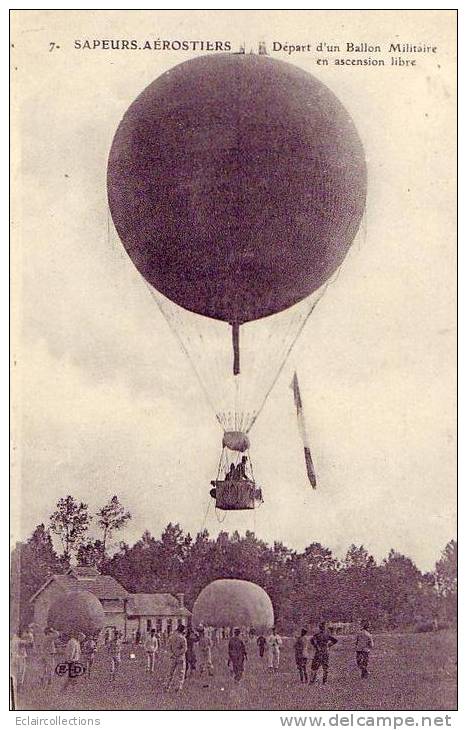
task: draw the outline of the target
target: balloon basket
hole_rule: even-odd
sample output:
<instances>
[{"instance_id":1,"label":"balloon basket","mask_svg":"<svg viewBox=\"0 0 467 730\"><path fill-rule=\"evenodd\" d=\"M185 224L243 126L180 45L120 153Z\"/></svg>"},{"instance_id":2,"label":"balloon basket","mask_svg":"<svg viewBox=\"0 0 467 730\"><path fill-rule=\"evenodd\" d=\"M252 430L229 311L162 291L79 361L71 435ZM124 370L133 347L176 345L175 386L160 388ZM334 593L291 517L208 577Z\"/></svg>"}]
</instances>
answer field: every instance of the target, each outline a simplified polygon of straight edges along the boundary
<instances>
[{"instance_id":1,"label":"balloon basket","mask_svg":"<svg viewBox=\"0 0 467 730\"><path fill-rule=\"evenodd\" d=\"M223 510L245 510L254 509L260 506L263 502L261 489L257 487L253 481L242 479L240 480L218 480L213 483L216 490L216 508Z\"/></svg>"}]
</instances>

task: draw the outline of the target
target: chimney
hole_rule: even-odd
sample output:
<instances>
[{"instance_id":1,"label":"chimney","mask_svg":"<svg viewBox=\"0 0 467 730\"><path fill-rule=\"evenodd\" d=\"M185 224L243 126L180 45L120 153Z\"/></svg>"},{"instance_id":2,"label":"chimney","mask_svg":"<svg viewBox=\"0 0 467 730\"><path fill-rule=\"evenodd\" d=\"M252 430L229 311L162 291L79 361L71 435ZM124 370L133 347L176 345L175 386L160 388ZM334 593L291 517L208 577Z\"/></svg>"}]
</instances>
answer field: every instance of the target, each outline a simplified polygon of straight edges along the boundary
<instances>
[{"instance_id":1,"label":"chimney","mask_svg":"<svg viewBox=\"0 0 467 730\"><path fill-rule=\"evenodd\" d=\"M178 593L177 592L176 597L179 603L179 607L182 608L184 607L184 593Z\"/></svg>"}]
</instances>

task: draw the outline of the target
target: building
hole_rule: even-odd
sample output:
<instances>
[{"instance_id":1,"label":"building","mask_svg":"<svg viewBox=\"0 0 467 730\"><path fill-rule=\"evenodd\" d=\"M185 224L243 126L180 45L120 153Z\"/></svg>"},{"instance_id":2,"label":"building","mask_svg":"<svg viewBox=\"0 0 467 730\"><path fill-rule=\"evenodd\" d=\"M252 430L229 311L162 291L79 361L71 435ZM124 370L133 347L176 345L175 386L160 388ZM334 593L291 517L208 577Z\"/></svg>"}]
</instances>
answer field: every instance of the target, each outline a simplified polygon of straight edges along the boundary
<instances>
[{"instance_id":1,"label":"building","mask_svg":"<svg viewBox=\"0 0 467 730\"><path fill-rule=\"evenodd\" d=\"M191 614L184 606L184 598L183 594L172 595L167 593L155 594L130 594L127 603L127 631L132 633L139 630L142 635L154 628L159 633L170 635L180 622L186 625Z\"/></svg>"},{"instance_id":2,"label":"building","mask_svg":"<svg viewBox=\"0 0 467 730\"><path fill-rule=\"evenodd\" d=\"M34 623L43 628L47 626L48 611L53 602L66 592L77 590L86 590L94 594L101 602L105 615L104 636L111 636L115 630L121 631L126 639L131 638L138 628L142 635L152 628L156 628L160 632L168 634L180 623L187 625L191 615L184 605L183 594L172 595L167 593L155 594L134 594L127 592L119 582L111 576L101 574L93 567L72 567L64 574L56 574L47 579L30 600L34 610Z\"/></svg>"}]
</instances>

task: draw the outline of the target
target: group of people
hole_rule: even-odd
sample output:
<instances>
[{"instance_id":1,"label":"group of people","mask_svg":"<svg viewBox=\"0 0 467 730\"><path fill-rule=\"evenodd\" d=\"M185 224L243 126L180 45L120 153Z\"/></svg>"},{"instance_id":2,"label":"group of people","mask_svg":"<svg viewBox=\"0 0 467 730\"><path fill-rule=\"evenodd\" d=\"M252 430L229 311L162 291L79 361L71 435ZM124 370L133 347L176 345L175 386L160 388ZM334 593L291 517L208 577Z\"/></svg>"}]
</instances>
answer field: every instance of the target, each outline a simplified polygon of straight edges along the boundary
<instances>
[{"instance_id":1,"label":"group of people","mask_svg":"<svg viewBox=\"0 0 467 730\"><path fill-rule=\"evenodd\" d=\"M166 690L181 691L187 678L195 675L209 677L215 673L212 656L213 635L217 644L221 638L228 638L227 663L237 683L242 679L248 654L247 648L256 643L260 659L266 657L269 670L276 673L279 669L283 640L274 628L266 635L238 628L230 630L209 627L187 628L180 622L177 629L162 642L162 637L154 628L144 636L134 637L129 652L129 659L136 659L136 647L141 645L146 655L146 673L155 674L157 658L163 647L168 653L169 665L164 685ZM96 637L77 632L72 633L63 639L51 626L40 632L31 625L20 634L13 637L13 667L17 685L23 686L28 664L34 662L40 673L39 684L43 687L50 687L57 661L80 662L85 666L84 676L90 680L98 647ZM301 683L312 684L316 682L318 673L321 668L323 685L327 683L331 647L337 643L337 639L322 621L317 632L310 635L304 627L294 642L295 660ZM363 679L368 677L369 656L374 644L367 622L363 622L356 636L356 662ZM110 682L115 680L121 666L124 638L121 631L115 630L112 635L105 638L104 649L109 657ZM73 684L73 679L68 675L64 684L64 689Z\"/></svg>"},{"instance_id":2,"label":"group of people","mask_svg":"<svg viewBox=\"0 0 467 730\"><path fill-rule=\"evenodd\" d=\"M309 637L307 629L302 629L300 635L295 642L294 647L296 664L299 672L300 682L312 684L316 682L318 671L322 668L322 684L326 684L328 675L329 663L329 649L337 643L337 639L327 628L325 622L320 622L318 632ZM355 647L356 653L356 662L361 674L362 679L367 678L370 652L374 646L374 642L370 632L368 622L363 621L360 629L357 634ZM308 677L307 667L308 659L311 659L310 674Z\"/></svg>"},{"instance_id":3,"label":"group of people","mask_svg":"<svg viewBox=\"0 0 467 730\"><path fill-rule=\"evenodd\" d=\"M167 647L170 661L168 674L165 684L165 690L181 691L186 679L198 672L200 676L213 676L214 668L212 657L213 642L212 637L212 630L201 626L197 629L190 627L187 630L183 624L179 624L176 631L168 639ZM240 635L242 630L236 628L230 638L228 645L228 664L236 681L240 681L243 674L244 665L247 655L245 644ZM154 672L156 651L158 651L157 637L154 629L144 643L147 658L147 671ZM221 634L216 631L215 636L220 639Z\"/></svg>"},{"instance_id":4,"label":"group of people","mask_svg":"<svg viewBox=\"0 0 467 730\"><path fill-rule=\"evenodd\" d=\"M65 637L61 637L58 631L51 627L41 630L32 623L27 628L12 637L12 673L18 688L24 685L28 669L34 667L39 686L46 687L51 685L56 667L59 662L82 662L85 667L85 677L90 678L97 648L96 637L79 632L73 632ZM71 681L65 681L65 687L69 685ZM73 679L68 672L67 680Z\"/></svg>"},{"instance_id":5,"label":"group of people","mask_svg":"<svg viewBox=\"0 0 467 730\"><path fill-rule=\"evenodd\" d=\"M231 463L229 469L225 473L225 482L235 482L243 480L249 480L249 477L247 473L247 461L248 461L246 456L242 456L241 461L236 465L233 463ZM211 481L212 488L210 491L210 496L216 499L217 495L216 481Z\"/></svg>"},{"instance_id":6,"label":"group of people","mask_svg":"<svg viewBox=\"0 0 467 730\"><path fill-rule=\"evenodd\" d=\"M249 479L246 471L247 467L247 456L243 455L241 461L236 465L232 462L229 469L226 473L225 478L227 480Z\"/></svg>"}]
</instances>

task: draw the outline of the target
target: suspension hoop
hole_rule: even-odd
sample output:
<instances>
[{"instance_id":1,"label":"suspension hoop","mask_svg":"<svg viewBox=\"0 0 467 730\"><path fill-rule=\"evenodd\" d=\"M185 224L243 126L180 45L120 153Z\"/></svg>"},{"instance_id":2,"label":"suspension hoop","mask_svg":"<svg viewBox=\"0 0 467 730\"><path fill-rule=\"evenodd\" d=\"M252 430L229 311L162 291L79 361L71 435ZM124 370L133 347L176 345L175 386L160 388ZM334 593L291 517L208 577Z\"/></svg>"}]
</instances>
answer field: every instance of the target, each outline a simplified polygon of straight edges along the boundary
<instances>
[{"instance_id":1,"label":"suspension hoop","mask_svg":"<svg viewBox=\"0 0 467 730\"><path fill-rule=\"evenodd\" d=\"M227 448L232 451L235 451L243 453L249 450L250 446L250 442L249 438L247 434L241 431L225 431L223 437L222 444L223 448Z\"/></svg>"}]
</instances>

